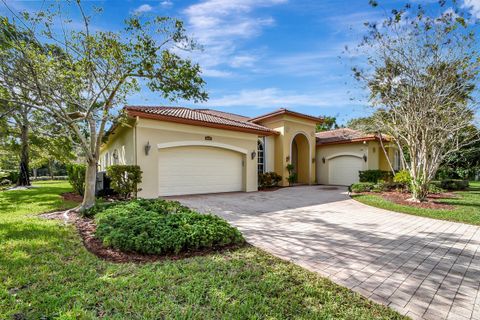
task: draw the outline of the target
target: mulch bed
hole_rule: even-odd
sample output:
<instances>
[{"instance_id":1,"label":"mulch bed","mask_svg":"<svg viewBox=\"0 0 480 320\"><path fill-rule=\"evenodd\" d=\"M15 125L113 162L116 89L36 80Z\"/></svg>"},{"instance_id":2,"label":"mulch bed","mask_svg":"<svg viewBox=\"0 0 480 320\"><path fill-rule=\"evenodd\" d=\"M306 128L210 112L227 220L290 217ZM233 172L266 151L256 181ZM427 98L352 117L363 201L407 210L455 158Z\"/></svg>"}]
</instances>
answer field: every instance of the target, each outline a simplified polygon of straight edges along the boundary
<instances>
[{"instance_id":1,"label":"mulch bed","mask_svg":"<svg viewBox=\"0 0 480 320\"><path fill-rule=\"evenodd\" d=\"M427 196L427 201L423 202L416 202L408 201L409 197L410 199L412 194L392 191L390 192L383 192L379 194L381 196L385 199L398 204L408 206L421 208L432 209L437 209L450 210L455 209L455 206L449 204L438 202L439 198L440 199L456 198L456 195L452 193L431 194Z\"/></svg>"},{"instance_id":2,"label":"mulch bed","mask_svg":"<svg viewBox=\"0 0 480 320\"><path fill-rule=\"evenodd\" d=\"M75 212L68 212L68 220L65 222L65 211L58 211L39 215L43 218L55 220L62 220L66 223L70 223L75 225L84 245L88 251L94 254L98 257L105 260L116 263L126 263L130 262L139 263L145 263L166 260L178 260L196 256L202 256L210 254L228 251L240 248L247 245L234 245L207 249L189 252L189 251L180 254L160 255L149 255L132 252L122 252L122 251L104 246L100 239L95 237L96 226L93 219L86 218L81 216Z\"/></svg>"}]
</instances>

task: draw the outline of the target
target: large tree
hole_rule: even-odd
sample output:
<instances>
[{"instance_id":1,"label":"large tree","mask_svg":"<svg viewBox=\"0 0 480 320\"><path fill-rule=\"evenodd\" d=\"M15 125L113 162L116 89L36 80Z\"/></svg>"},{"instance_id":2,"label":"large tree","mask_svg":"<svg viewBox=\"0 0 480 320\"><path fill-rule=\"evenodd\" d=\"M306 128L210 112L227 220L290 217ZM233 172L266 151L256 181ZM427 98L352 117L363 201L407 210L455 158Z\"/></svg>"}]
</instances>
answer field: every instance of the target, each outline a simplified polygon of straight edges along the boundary
<instances>
[{"instance_id":1,"label":"large tree","mask_svg":"<svg viewBox=\"0 0 480 320\"><path fill-rule=\"evenodd\" d=\"M460 8L447 8L444 1L440 1L435 8L430 7L428 12L421 5L413 6L407 5L400 10L395 10L381 23L367 23L369 33L365 36L362 46L368 56L366 67L353 67L356 78L362 81L370 92L370 99L375 110L373 120L378 131L390 135L402 150L407 150L408 160L404 162L412 177L412 201L424 201L428 193L428 186L445 157L466 145L470 144L479 138L475 131L463 130L472 125L477 107L473 97L478 78L479 64L480 58L474 32L474 24L467 23L472 17ZM433 11L441 13L432 16ZM378 4L372 1L373 6Z\"/></svg>"},{"instance_id":2,"label":"large tree","mask_svg":"<svg viewBox=\"0 0 480 320\"><path fill-rule=\"evenodd\" d=\"M181 21L165 17L132 16L126 21L124 31L94 31L91 25L92 18L79 0L72 6L68 3L60 3L61 8L57 11L51 7L36 13L24 13L9 21L4 19L0 31L12 49L9 55L13 57L8 66L21 59L27 67L19 72L13 73L13 68L8 68L0 74L0 81L15 80L18 87L34 93L29 101L19 101L13 98L3 99L3 103L16 103L32 107L43 112L65 126L81 146L87 162L87 168L84 199L80 209L87 209L95 203L95 181L100 148L106 127L113 117L114 107L125 102L128 95L140 90L142 85L168 99L190 99L195 101L206 100L207 96L203 89L204 85L199 66L180 56L177 52L197 49L196 44L188 38ZM75 10L82 19L80 28L64 22L67 10ZM36 41L35 45L18 38L12 30L27 34Z\"/></svg>"}]
</instances>

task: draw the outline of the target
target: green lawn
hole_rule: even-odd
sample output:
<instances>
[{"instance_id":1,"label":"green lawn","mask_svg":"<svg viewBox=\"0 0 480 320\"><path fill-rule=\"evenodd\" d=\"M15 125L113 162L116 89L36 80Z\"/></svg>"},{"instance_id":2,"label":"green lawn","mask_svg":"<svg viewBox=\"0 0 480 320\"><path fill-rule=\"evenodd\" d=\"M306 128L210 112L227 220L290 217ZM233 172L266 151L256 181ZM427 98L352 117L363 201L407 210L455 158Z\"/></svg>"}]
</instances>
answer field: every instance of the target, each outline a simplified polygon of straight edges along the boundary
<instances>
[{"instance_id":1,"label":"green lawn","mask_svg":"<svg viewBox=\"0 0 480 320\"><path fill-rule=\"evenodd\" d=\"M58 194L71 189L66 182L44 182L36 184L38 188L22 191L0 192L0 319L156 319L160 318L177 319L334 319L393 319L402 317L387 308L371 302L325 279L294 265L275 258L255 248L247 247L231 252L191 258L180 261L167 261L144 264L116 264L103 261L88 252L83 246L79 237L72 226L65 227L56 221L49 221L33 216L39 213L75 205L62 202Z\"/></svg>"},{"instance_id":2,"label":"green lawn","mask_svg":"<svg viewBox=\"0 0 480 320\"><path fill-rule=\"evenodd\" d=\"M352 198L365 204L394 211L427 217L471 224L480 225L480 182L470 182L470 190L466 191L456 192L457 198L443 199L438 201L456 206L455 209L451 210L439 209L427 209L397 204L383 198L379 195L373 194L352 195Z\"/></svg>"}]
</instances>

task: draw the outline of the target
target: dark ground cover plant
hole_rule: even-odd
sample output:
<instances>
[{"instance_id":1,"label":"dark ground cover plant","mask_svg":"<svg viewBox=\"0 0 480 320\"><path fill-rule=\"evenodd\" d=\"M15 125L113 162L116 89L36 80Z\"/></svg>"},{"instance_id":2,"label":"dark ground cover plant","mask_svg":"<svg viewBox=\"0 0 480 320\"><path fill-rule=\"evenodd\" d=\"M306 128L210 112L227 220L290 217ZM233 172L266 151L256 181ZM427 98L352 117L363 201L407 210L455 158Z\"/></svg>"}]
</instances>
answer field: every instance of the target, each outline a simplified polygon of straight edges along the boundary
<instances>
[{"instance_id":1,"label":"dark ground cover plant","mask_svg":"<svg viewBox=\"0 0 480 320\"><path fill-rule=\"evenodd\" d=\"M375 183L369 182L362 182L358 183L355 183L350 186L349 189L350 192L359 193L365 192L369 192L373 190L375 186Z\"/></svg>"},{"instance_id":2,"label":"dark ground cover plant","mask_svg":"<svg viewBox=\"0 0 480 320\"><path fill-rule=\"evenodd\" d=\"M213 215L201 214L192 210L176 202L158 199L152 200L139 199L108 207L96 214L97 229L95 234L102 240L105 245L127 252L137 252L145 254L177 254L181 252L243 244L244 240L239 231L222 218Z\"/></svg>"},{"instance_id":3,"label":"dark ground cover plant","mask_svg":"<svg viewBox=\"0 0 480 320\"><path fill-rule=\"evenodd\" d=\"M282 178L283 177L274 172L266 172L264 173L259 173L258 176L258 184L260 188L266 188L277 187Z\"/></svg>"},{"instance_id":4,"label":"dark ground cover plant","mask_svg":"<svg viewBox=\"0 0 480 320\"><path fill-rule=\"evenodd\" d=\"M366 170L364 171L359 171L359 181L362 182L369 182L376 183L380 180L387 181L392 181L393 176L392 172L388 171L378 170Z\"/></svg>"}]
</instances>

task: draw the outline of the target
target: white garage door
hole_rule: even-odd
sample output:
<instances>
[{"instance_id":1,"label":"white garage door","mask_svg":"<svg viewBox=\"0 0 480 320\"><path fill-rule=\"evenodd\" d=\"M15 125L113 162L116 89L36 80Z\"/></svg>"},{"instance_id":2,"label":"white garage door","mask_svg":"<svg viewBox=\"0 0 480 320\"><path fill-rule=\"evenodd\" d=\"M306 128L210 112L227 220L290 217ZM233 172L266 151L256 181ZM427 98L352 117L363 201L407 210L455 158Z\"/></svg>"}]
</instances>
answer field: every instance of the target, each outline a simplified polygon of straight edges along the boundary
<instances>
[{"instance_id":1,"label":"white garage door","mask_svg":"<svg viewBox=\"0 0 480 320\"><path fill-rule=\"evenodd\" d=\"M159 149L159 196L224 192L243 191L243 167L242 163L243 157L240 153L224 149L209 147L177 147L175 148Z\"/></svg>"},{"instance_id":2,"label":"white garage door","mask_svg":"<svg viewBox=\"0 0 480 320\"><path fill-rule=\"evenodd\" d=\"M338 185L344 185L346 186L359 182L359 171L363 171L363 165L364 161L360 158L352 156L340 156L329 160L329 184Z\"/></svg>"}]
</instances>

